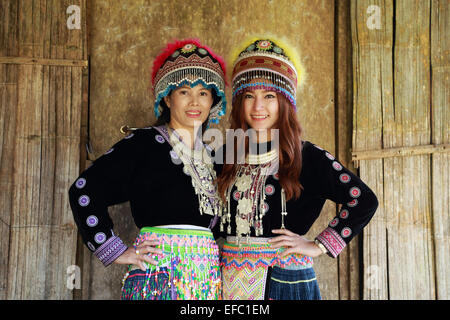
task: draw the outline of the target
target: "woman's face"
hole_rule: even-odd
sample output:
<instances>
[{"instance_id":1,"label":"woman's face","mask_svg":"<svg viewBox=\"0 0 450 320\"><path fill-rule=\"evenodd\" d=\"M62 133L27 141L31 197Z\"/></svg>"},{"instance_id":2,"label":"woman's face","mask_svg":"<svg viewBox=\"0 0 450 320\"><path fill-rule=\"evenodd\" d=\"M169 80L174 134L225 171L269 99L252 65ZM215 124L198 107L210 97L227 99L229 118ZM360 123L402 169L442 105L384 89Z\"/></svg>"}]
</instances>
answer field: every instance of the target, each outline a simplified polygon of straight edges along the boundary
<instances>
[{"instance_id":1,"label":"woman's face","mask_svg":"<svg viewBox=\"0 0 450 320\"><path fill-rule=\"evenodd\" d=\"M167 105L170 109L170 121L169 125L174 129L185 129L189 130L194 128L195 126L199 127L207 120L213 101L213 96L211 90L204 87L200 83L198 85L192 88L186 85L182 87L175 89L170 95L165 97L164 99Z\"/></svg>"},{"instance_id":2,"label":"woman's face","mask_svg":"<svg viewBox=\"0 0 450 320\"><path fill-rule=\"evenodd\" d=\"M243 106L244 104L244 116L247 123L250 127L257 131L262 131L274 128L279 116L279 105L276 91L270 91L263 89L256 89L251 91L247 91L244 95Z\"/></svg>"}]
</instances>

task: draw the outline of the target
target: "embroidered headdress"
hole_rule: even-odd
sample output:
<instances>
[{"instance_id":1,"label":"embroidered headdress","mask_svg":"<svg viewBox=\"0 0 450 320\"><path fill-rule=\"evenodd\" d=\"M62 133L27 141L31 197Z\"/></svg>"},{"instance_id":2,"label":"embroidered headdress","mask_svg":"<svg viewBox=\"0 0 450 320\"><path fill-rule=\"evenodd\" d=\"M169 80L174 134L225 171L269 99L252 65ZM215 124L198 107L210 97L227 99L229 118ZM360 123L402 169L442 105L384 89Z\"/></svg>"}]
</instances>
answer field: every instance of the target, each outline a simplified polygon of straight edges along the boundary
<instances>
[{"instance_id":1,"label":"embroidered headdress","mask_svg":"<svg viewBox=\"0 0 450 320\"><path fill-rule=\"evenodd\" d=\"M219 118L225 114L226 110L225 85L225 64L223 59L217 55L208 47L200 43L198 39L185 39L187 40L177 41L168 44L161 54L156 58L153 64L152 77L153 92L155 97L154 110L156 117L160 117L160 101L174 89L186 85L193 87L200 84L209 89L213 89L218 99L215 99L210 111L209 121L215 123L219 123Z\"/></svg>"},{"instance_id":2,"label":"embroidered headdress","mask_svg":"<svg viewBox=\"0 0 450 320\"><path fill-rule=\"evenodd\" d=\"M240 52L234 54L233 60L232 85L232 94L233 104L237 95L249 89L269 89L283 94L290 102L296 110L296 91L298 84L300 65L296 56L295 50L291 50L289 46L283 43L279 40L274 41L266 38L257 38L246 41L244 46L239 47Z\"/></svg>"}]
</instances>

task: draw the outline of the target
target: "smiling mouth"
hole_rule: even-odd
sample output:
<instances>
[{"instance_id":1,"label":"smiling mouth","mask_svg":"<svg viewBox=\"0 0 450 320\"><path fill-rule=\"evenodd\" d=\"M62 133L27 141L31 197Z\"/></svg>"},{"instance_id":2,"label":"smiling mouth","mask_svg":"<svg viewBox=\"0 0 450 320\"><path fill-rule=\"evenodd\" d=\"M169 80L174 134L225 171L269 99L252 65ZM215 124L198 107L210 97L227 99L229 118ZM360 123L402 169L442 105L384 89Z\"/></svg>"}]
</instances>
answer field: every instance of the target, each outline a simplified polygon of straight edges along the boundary
<instances>
[{"instance_id":1,"label":"smiling mouth","mask_svg":"<svg viewBox=\"0 0 450 320\"><path fill-rule=\"evenodd\" d=\"M187 111L186 114L190 117L196 117L200 116L201 112L199 111Z\"/></svg>"},{"instance_id":2,"label":"smiling mouth","mask_svg":"<svg viewBox=\"0 0 450 320\"><path fill-rule=\"evenodd\" d=\"M269 117L268 115L251 115L251 118L257 120L263 120Z\"/></svg>"}]
</instances>

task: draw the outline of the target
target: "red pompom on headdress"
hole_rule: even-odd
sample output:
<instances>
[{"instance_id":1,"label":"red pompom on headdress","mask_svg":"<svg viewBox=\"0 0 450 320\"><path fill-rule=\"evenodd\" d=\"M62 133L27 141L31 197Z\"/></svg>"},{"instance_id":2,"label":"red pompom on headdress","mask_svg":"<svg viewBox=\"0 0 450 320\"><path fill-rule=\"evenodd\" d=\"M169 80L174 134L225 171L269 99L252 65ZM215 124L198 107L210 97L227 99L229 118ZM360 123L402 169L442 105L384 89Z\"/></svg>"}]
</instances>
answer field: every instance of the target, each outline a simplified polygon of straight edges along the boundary
<instances>
[{"instance_id":1,"label":"red pompom on headdress","mask_svg":"<svg viewBox=\"0 0 450 320\"><path fill-rule=\"evenodd\" d=\"M193 44L199 48L202 48L208 51L209 54L219 63L222 70L225 76L225 82L227 82L225 72L226 72L224 59L213 52L211 48L200 43L199 39L195 38L191 38L183 40L175 40L174 42L168 43L162 53L158 55L155 59L153 63L152 74L152 85L155 85L154 81L157 73L168 57L172 55L174 51L183 47L187 44Z\"/></svg>"}]
</instances>

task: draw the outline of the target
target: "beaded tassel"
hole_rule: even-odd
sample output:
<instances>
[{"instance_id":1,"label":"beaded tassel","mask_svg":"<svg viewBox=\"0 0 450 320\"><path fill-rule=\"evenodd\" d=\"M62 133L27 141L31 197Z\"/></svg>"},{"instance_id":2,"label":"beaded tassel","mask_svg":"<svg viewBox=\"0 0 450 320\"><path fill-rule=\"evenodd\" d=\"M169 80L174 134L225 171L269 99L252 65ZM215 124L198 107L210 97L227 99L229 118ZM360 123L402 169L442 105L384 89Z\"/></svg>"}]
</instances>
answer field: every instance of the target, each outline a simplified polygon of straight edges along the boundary
<instances>
[{"instance_id":1,"label":"beaded tassel","mask_svg":"<svg viewBox=\"0 0 450 320\"><path fill-rule=\"evenodd\" d=\"M144 286L141 282L136 286L132 288L122 288L122 299L164 300L177 299L221 299L220 293L221 285L219 259L219 250L212 236L183 235L169 234L141 233L135 241L135 246L143 241L153 239L159 239L161 244L158 247L162 248L166 255L161 259L157 259L159 266L149 265L146 273ZM124 284L129 274L127 273L124 279Z\"/></svg>"}]
</instances>

